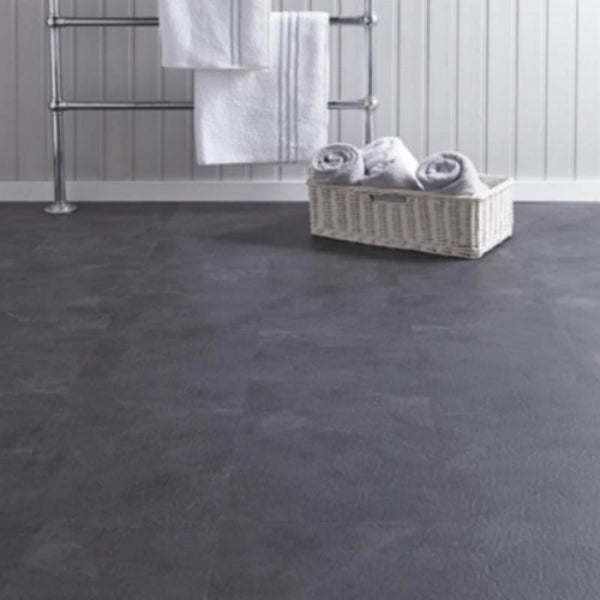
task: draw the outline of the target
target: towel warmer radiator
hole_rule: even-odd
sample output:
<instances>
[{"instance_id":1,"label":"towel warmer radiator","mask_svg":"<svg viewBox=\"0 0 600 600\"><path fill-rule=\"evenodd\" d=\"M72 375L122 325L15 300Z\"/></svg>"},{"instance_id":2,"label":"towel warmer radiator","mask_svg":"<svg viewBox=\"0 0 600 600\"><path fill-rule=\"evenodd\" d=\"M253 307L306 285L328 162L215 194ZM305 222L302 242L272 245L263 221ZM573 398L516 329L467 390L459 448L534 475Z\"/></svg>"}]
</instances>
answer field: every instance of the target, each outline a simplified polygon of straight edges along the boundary
<instances>
[{"instance_id":1,"label":"towel warmer radiator","mask_svg":"<svg viewBox=\"0 0 600 600\"><path fill-rule=\"evenodd\" d=\"M52 132L54 201L44 209L48 214L55 215L71 214L78 207L67 200L64 158L64 111L105 110L193 110L193 101L140 101L136 100L115 102L77 101L68 100L63 97L60 29L67 27L155 27L159 25L158 18L137 17L125 18L87 18L65 17L60 14L59 0L48 0L48 26L50 30L50 69L51 96L49 107L52 118ZM364 15L331 17L330 21L331 25L348 26L362 26L365 30L366 60L366 96L358 100L338 100L329 102L329 110L361 110L365 112L365 139L367 143L372 140L374 127L374 112L379 104L375 95L374 40L374 28L377 23L377 17L375 13L375 0L365 0Z\"/></svg>"}]
</instances>

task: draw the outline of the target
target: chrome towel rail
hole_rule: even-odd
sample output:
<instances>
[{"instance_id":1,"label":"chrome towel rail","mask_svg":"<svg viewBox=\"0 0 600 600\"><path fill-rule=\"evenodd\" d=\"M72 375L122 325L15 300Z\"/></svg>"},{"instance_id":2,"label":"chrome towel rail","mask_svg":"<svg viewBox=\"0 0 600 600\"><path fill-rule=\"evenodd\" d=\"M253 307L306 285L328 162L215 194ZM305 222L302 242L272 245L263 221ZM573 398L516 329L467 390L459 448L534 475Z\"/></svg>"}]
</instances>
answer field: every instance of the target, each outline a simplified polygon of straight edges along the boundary
<instances>
[{"instance_id":1,"label":"chrome towel rail","mask_svg":"<svg viewBox=\"0 0 600 600\"><path fill-rule=\"evenodd\" d=\"M57 16L50 16L48 19L48 27L111 27L115 26L132 27L138 26L155 27L159 25L159 19L152 17L141 17L121 18L117 17L95 18L61 17ZM330 25L358 26L367 27L376 24L376 15L366 15L342 17L332 16L330 19Z\"/></svg>"},{"instance_id":2,"label":"chrome towel rail","mask_svg":"<svg viewBox=\"0 0 600 600\"><path fill-rule=\"evenodd\" d=\"M61 16L59 6L59 0L48 0L48 19L47 24L50 30L50 77L51 97L49 105L52 121L54 201L44 209L48 214L55 215L70 214L78 208L67 199L64 160L64 112L69 111L106 110L193 110L193 101L84 101L68 100L63 97L62 74L61 43L60 30L69 27L157 27L160 19L143 17L119 18L85 18ZM353 16L334 16L329 20L332 26L362 26L365 30L366 62L366 94L364 98L356 100L334 100L329 102L329 110L361 110L365 112L365 141L369 143L373 139L374 123L374 113L378 104L375 94L374 37L373 29L377 24L377 17L375 13L375 0L365 0L365 11L363 15Z\"/></svg>"}]
</instances>

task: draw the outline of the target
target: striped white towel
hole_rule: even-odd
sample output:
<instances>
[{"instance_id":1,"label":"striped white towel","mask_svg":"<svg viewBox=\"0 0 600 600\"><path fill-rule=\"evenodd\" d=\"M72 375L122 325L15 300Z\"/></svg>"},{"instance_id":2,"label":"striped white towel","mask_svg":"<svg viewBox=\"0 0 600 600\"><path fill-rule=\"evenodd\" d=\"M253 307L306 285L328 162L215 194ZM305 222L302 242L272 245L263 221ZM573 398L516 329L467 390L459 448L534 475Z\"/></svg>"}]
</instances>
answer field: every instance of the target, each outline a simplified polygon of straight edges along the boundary
<instances>
[{"instance_id":1,"label":"striped white towel","mask_svg":"<svg viewBox=\"0 0 600 600\"><path fill-rule=\"evenodd\" d=\"M327 143L329 114L328 108L329 86L329 14L316 12L274 12L271 18L272 69L268 71L227 72L217 71L197 71L195 75L195 122L198 164L284 163L308 163L317 150Z\"/></svg>"},{"instance_id":2,"label":"striped white towel","mask_svg":"<svg viewBox=\"0 0 600 600\"><path fill-rule=\"evenodd\" d=\"M271 0L159 0L160 29L163 58L163 66L174 68L213 69L265 69L270 67L269 28L271 5Z\"/></svg>"}]
</instances>

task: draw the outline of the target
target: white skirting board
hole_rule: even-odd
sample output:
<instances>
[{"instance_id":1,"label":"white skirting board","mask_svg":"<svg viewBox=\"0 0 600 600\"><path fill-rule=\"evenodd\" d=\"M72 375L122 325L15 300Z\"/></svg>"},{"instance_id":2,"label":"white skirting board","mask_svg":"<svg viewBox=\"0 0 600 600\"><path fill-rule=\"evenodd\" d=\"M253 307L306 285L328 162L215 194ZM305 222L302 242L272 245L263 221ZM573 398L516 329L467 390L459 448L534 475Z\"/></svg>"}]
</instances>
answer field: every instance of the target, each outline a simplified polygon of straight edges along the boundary
<instances>
[{"instance_id":1,"label":"white skirting board","mask_svg":"<svg viewBox=\"0 0 600 600\"><path fill-rule=\"evenodd\" d=\"M166 201L189 202L226 202L239 201L262 202L300 202L309 200L306 185L302 181L262 182L145 181L110 182L82 181L68 183L68 198L75 202L155 202ZM517 181L515 188L515 200L528 202L543 201L553 202L560 201L600 202L600 180L584 181ZM52 184L48 182L22 182L0 181L0 202L49 202L52 197Z\"/></svg>"}]
</instances>

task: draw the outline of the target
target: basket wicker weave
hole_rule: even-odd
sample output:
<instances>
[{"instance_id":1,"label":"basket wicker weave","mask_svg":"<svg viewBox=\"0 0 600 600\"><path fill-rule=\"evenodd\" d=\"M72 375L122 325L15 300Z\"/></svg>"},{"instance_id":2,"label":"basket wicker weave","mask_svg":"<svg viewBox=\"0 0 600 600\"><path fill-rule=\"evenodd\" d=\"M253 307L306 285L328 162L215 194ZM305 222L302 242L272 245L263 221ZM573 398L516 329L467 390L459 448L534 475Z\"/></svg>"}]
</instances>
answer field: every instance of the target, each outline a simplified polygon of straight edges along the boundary
<instances>
[{"instance_id":1,"label":"basket wicker weave","mask_svg":"<svg viewBox=\"0 0 600 600\"><path fill-rule=\"evenodd\" d=\"M442 194L409 190L398 190L320 185L309 182L311 221L311 231L313 235L369 245L417 251L440 255L473 259L479 258L512 236L514 220L512 193L513 179L482 176L491 191L482 197L446 196Z\"/></svg>"}]
</instances>

